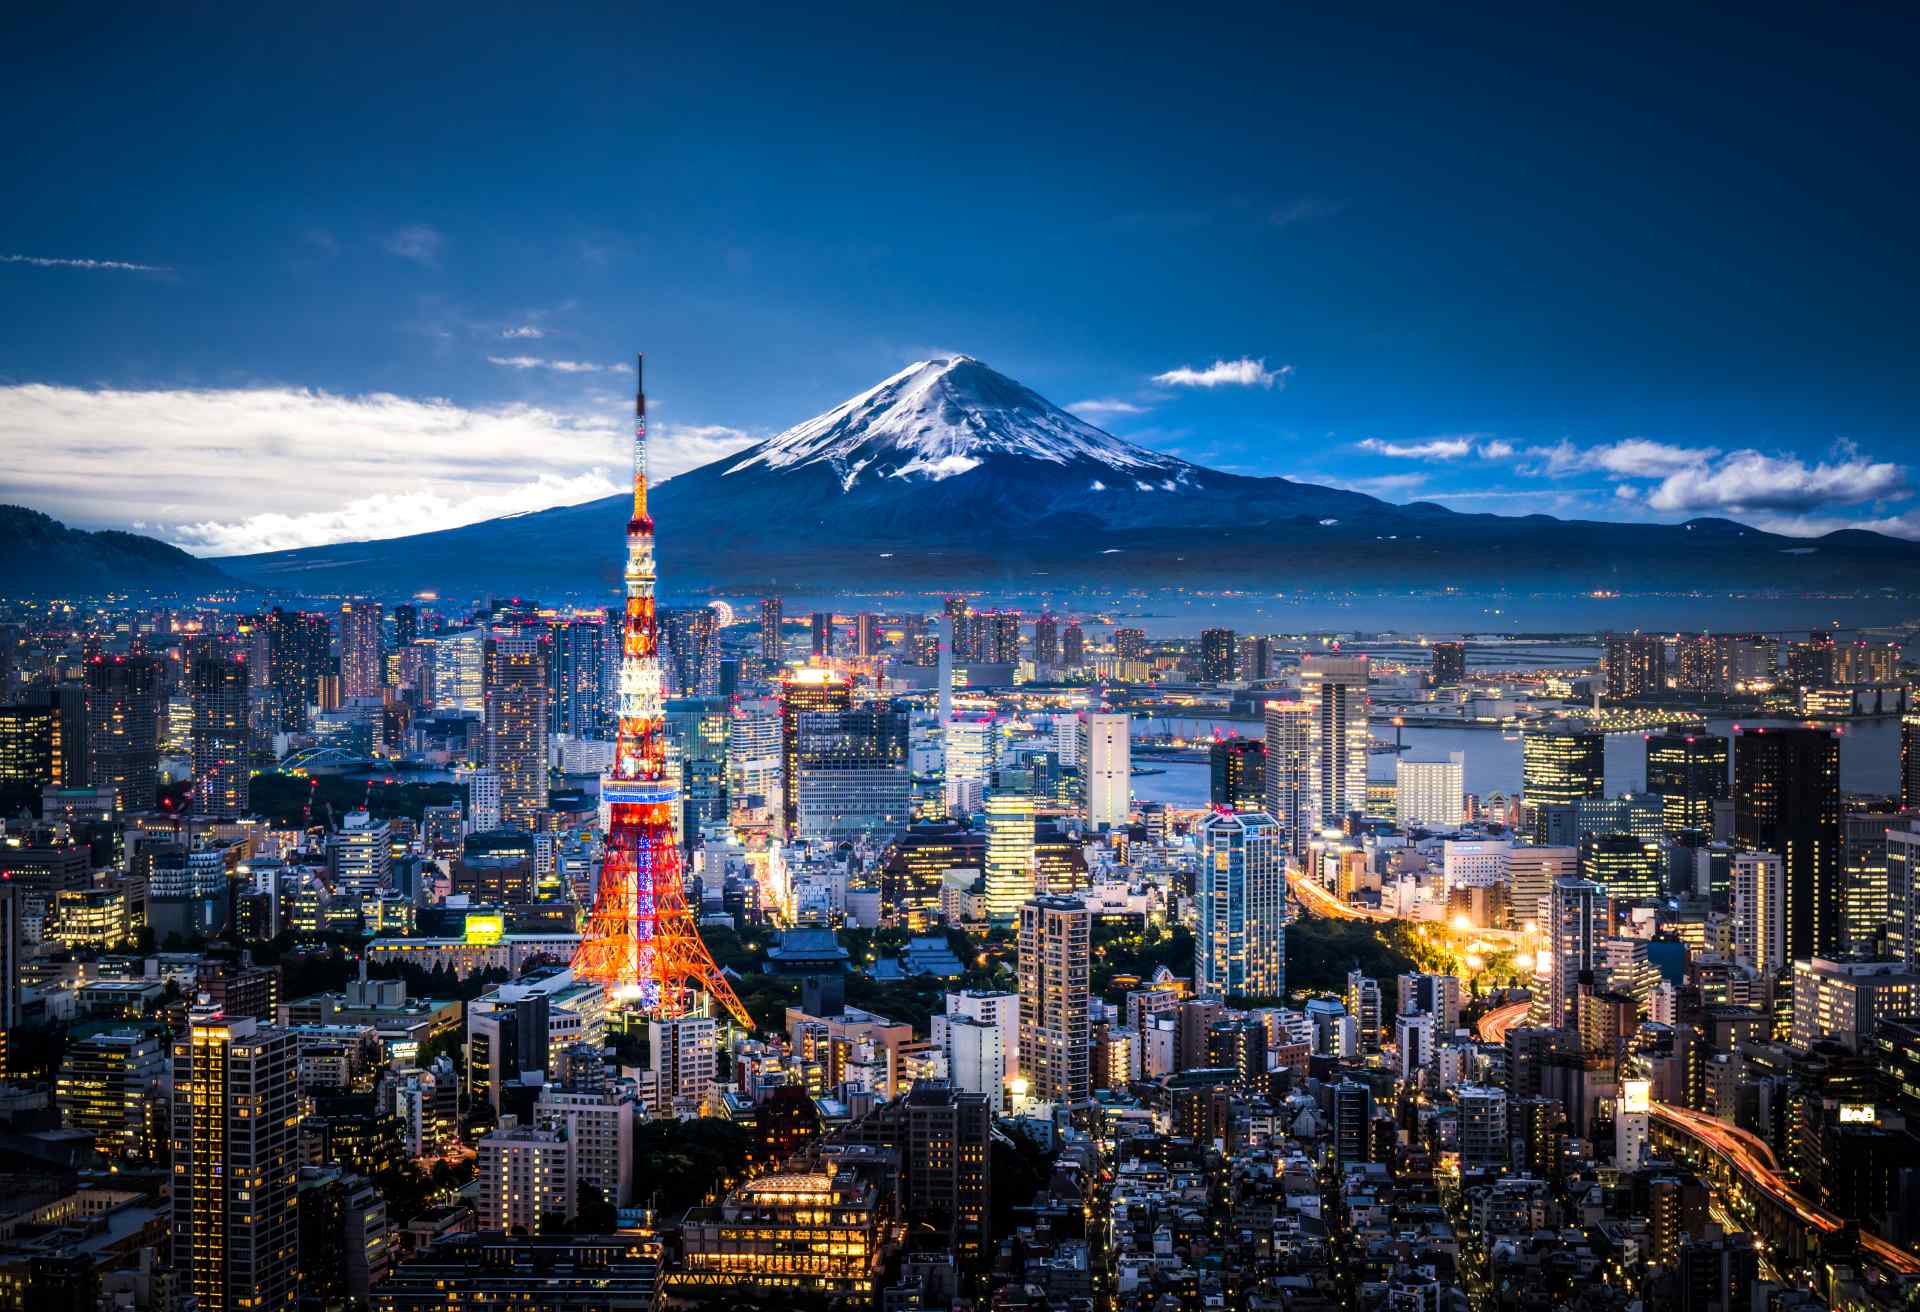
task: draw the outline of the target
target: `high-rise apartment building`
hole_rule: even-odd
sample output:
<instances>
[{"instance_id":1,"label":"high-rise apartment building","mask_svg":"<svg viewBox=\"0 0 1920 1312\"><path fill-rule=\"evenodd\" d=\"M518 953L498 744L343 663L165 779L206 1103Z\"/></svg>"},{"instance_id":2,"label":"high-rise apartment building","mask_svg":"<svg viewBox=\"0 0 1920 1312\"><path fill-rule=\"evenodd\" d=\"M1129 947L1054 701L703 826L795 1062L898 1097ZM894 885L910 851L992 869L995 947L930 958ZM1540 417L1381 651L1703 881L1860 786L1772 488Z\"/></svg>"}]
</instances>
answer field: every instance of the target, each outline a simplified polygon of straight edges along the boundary
<instances>
[{"instance_id":1,"label":"high-rise apartment building","mask_svg":"<svg viewBox=\"0 0 1920 1312\"><path fill-rule=\"evenodd\" d=\"M1071 668L1079 667L1085 663L1085 638L1083 629L1077 621L1070 620L1062 631L1061 642L1061 664Z\"/></svg>"},{"instance_id":2,"label":"high-rise apartment building","mask_svg":"<svg viewBox=\"0 0 1920 1312\"><path fill-rule=\"evenodd\" d=\"M834 614L829 611L816 611L811 614L811 648L813 657L818 661L824 661L833 657L834 627Z\"/></svg>"},{"instance_id":3,"label":"high-rise apartment building","mask_svg":"<svg viewBox=\"0 0 1920 1312\"><path fill-rule=\"evenodd\" d=\"M1090 912L1082 900L1045 895L1026 902L1020 909L1018 948L1020 1011L1020 1070L1029 1087L1029 1096L1081 1117L1091 1102L1090 1001Z\"/></svg>"},{"instance_id":4,"label":"high-rise apartment building","mask_svg":"<svg viewBox=\"0 0 1920 1312\"><path fill-rule=\"evenodd\" d=\"M1786 880L1781 857L1766 852L1740 852L1734 857L1732 883L1733 934L1736 956L1763 976L1775 976L1786 968Z\"/></svg>"},{"instance_id":5,"label":"high-rise apartment building","mask_svg":"<svg viewBox=\"0 0 1920 1312\"><path fill-rule=\"evenodd\" d=\"M192 717L190 748L194 782L194 809L203 815L231 819L247 815L250 806L251 738L249 706L250 670L244 662L232 656L213 652L192 657L187 668Z\"/></svg>"},{"instance_id":6,"label":"high-rise apartment building","mask_svg":"<svg viewBox=\"0 0 1920 1312\"><path fill-rule=\"evenodd\" d=\"M486 678L485 711L487 764L499 777L502 825L533 831L548 802L548 737L546 645L532 633L502 631L486 638Z\"/></svg>"},{"instance_id":7,"label":"high-rise apartment building","mask_svg":"<svg viewBox=\"0 0 1920 1312\"><path fill-rule=\"evenodd\" d=\"M1309 812L1309 765L1312 747L1313 709L1306 701L1269 700L1264 710L1265 784L1265 811L1278 822L1291 852L1303 852L1314 828Z\"/></svg>"},{"instance_id":8,"label":"high-rise apartment building","mask_svg":"<svg viewBox=\"0 0 1920 1312\"><path fill-rule=\"evenodd\" d=\"M173 1268L180 1290L209 1312L255 1312L294 1308L298 1301L298 1234L296 1195L299 1166L294 1046L287 1032L209 1005L192 1009L186 1030L173 1041L172 1160Z\"/></svg>"},{"instance_id":9,"label":"high-rise apartment building","mask_svg":"<svg viewBox=\"0 0 1920 1312\"><path fill-rule=\"evenodd\" d=\"M1557 1029L1573 1025L1581 975L1594 971L1601 952L1601 945L1610 933L1611 916L1605 889L1590 880L1561 878L1551 889L1548 931L1550 938L1549 1025Z\"/></svg>"},{"instance_id":10,"label":"high-rise apartment building","mask_svg":"<svg viewBox=\"0 0 1920 1312\"><path fill-rule=\"evenodd\" d=\"M1033 642L1034 664L1042 670L1061 664L1060 656L1059 625L1057 620L1051 613L1044 613L1035 620Z\"/></svg>"},{"instance_id":11,"label":"high-rise apartment building","mask_svg":"<svg viewBox=\"0 0 1920 1312\"><path fill-rule=\"evenodd\" d=\"M1920 833L1909 829L1889 829L1885 835L1887 906L1885 956L1901 963L1908 971L1920 971Z\"/></svg>"},{"instance_id":12,"label":"high-rise apartment building","mask_svg":"<svg viewBox=\"0 0 1920 1312\"><path fill-rule=\"evenodd\" d=\"M553 1225L573 1216L575 1204L572 1146L562 1131L522 1125L516 1115L501 1115L496 1130L480 1139L475 1148L479 1188L477 1209L480 1228L487 1231L518 1232L531 1236L551 1231Z\"/></svg>"},{"instance_id":13,"label":"high-rise apartment building","mask_svg":"<svg viewBox=\"0 0 1920 1312\"><path fill-rule=\"evenodd\" d=\"M1124 714L1096 712L1088 716L1086 739L1087 761L1085 769L1088 825L1095 829L1122 827L1130 821L1132 807L1130 746L1130 718Z\"/></svg>"},{"instance_id":14,"label":"high-rise apartment building","mask_svg":"<svg viewBox=\"0 0 1920 1312\"><path fill-rule=\"evenodd\" d=\"M1607 696L1617 698L1639 697L1665 689L1666 683L1665 641L1659 635L1629 634L1610 634L1606 637L1603 658L1603 674Z\"/></svg>"},{"instance_id":15,"label":"high-rise apartment building","mask_svg":"<svg viewBox=\"0 0 1920 1312\"><path fill-rule=\"evenodd\" d=\"M711 607L664 609L659 620L665 688L669 696L710 696L718 692L720 657L717 614Z\"/></svg>"},{"instance_id":16,"label":"high-rise apartment building","mask_svg":"<svg viewBox=\"0 0 1920 1312\"><path fill-rule=\"evenodd\" d=\"M1311 748L1308 765L1308 812L1315 830L1339 825L1349 813L1365 812L1370 739L1367 704L1370 668L1367 656L1307 656L1301 660L1301 690L1310 714Z\"/></svg>"},{"instance_id":17,"label":"high-rise apartment building","mask_svg":"<svg viewBox=\"0 0 1920 1312\"><path fill-rule=\"evenodd\" d=\"M1206 682L1219 683L1231 681L1236 677L1236 660L1237 636L1232 629L1210 628L1201 632L1201 679Z\"/></svg>"},{"instance_id":18,"label":"high-rise apartment building","mask_svg":"<svg viewBox=\"0 0 1920 1312\"><path fill-rule=\"evenodd\" d=\"M359 599L343 602L339 615L340 670L343 695L347 698L378 695L384 683L383 643L384 639L384 615L381 603Z\"/></svg>"},{"instance_id":19,"label":"high-rise apartment building","mask_svg":"<svg viewBox=\"0 0 1920 1312\"><path fill-rule=\"evenodd\" d=\"M1432 762L1409 761L1402 758L1395 761L1395 821L1402 828L1453 829L1465 821L1464 778L1465 753L1453 752L1446 761Z\"/></svg>"},{"instance_id":20,"label":"high-rise apartment building","mask_svg":"<svg viewBox=\"0 0 1920 1312\"><path fill-rule=\"evenodd\" d=\"M598 616L576 617L549 622L547 629L548 726L550 734L609 741L613 736L617 677L619 624Z\"/></svg>"},{"instance_id":21,"label":"high-rise apartment building","mask_svg":"<svg viewBox=\"0 0 1920 1312\"><path fill-rule=\"evenodd\" d=\"M1837 739L1829 731L1807 728L1747 728L1735 737L1734 770L1735 844L1739 850L1773 852L1782 858L1786 891L1787 956L1793 960L1837 955L1843 945L1840 808Z\"/></svg>"},{"instance_id":22,"label":"high-rise apartment building","mask_svg":"<svg viewBox=\"0 0 1920 1312\"><path fill-rule=\"evenodd\" d=\"M1728 739L1716 735L1654 734L1646 738L1646 791L1662 798L1665 830L1671 835L1689 831L1712 833L1714 803L1731 797Z\"/></svg>"},{"instance_id":23,"label":"high-rise apartment building","mask_svg":"<svg viewBox=\"0 0 1920 1312\"><path fill-rule=\"evenodd\" d=\"M854 626L855 656L863 660L870 660L880 655L882 643L880 616L871 612L856 613Z\"/></svg>"},{"instance_id":24,"label":"high-rise apartment building","mask_svg":"<svg viewBox=\"0 0 1920 1312\"><path fill-rule=\"evenodd\" d=\"M1201 827L1199 867L1196 876L1195 989L1199 994L1225 998L1240 996L1276 998L1285 994L1285 844L1278 823L1261 811L1214 812Z\"/></svg>"},{"instance_id":25,"label":"high-rise apartment building","mask_svg":"<svg viewBox=\"0 0 1920 1312\"><path fill-rule=\"evenodd\" d=\"M778 597L765 597L759 603L760 643L760 656L768 671L777 671L784 661L783 601Z\"/></svg>"},{"instance_id":26,"label":"high-rise apartment building","mask_svg":"<svg viewBox=\"0 0 1920 1312\"><path fill-rule=\"evenodd\" d=\"M710 1017L689 1017L650 1020L648 1024L649 1042L649 1079L643 1090L649 1095L649 1112L654 1116L673 1116L683 1111L696 1110L704 1103L717 1072L716 1022Z\"/></svg>"},{"instance_id":27,"label":"high-rise apartment building","mask_svg":"<svg viewBox=\"0 0 1920 1312\"><path fill-rule=\"evenodd\" d=\"M1123 661L1136 662L1145 662L1148 658L1148 645L1145 631L1137 628L1123 627L1114 629L1113 644L1116 656Z\"/></svg>"},{"instance_id":28,"label":"high-rise apartment building","mask_svg":"<svg viewBox=\"0 0 1920 1312\"><path fill-rule=\"evenodd\" d=\"M1452 686L1464 682L1466 674L1465 643L1457 641L1443 641L1430 644L1430 659L1429 682L1436 687Z\"/></svg>"},{"instance_id":29,"label":"high-rise apartment building","mask_svg":"<svg viewBox=\"0 0 1920 1312\"><path fill-rule=\"evenodd\" d=\"M113 787L119 812L150 810L156 805L159 776L159 716L162 668L158 658L141 655L94 657L87 665L90 776L95 787Z\"/></svg>"},{"instance_id":30,"label":"high-rise apartment building","mask_svg":"<svg viewBox=\"0 0 1920 1312\"><path fill-rule=\"evenodd\" d=\"M330 651L330 626L324 613L288 612L276 607L268 614L265 625L268 651L268 680L279 714L278 730L299 734L309 729L311 707L319 702L322 677L338 670Z\"/></svg>"},{"instance_id":31,"label":"high-rise apartment building","mask_svg":"<svg viewBox=\"0 0 1920 1312\"><path fill-rule=\"evenodd\" d=\"M1259 811L1265 804L1265 744L1257 739L1224 739L1213 742L1209 749L1210 801L1213 806L1236 810Z\"/></svg>"},{"instance_id":32,"label":"high-rise apartment building","mask_svg":"<svg viewBox=\"0 0 1920 1312\"><path fill-rule=\"evenodd\" d=\"M1903 809L1911 810L1920 809L1920 707L1903 713L1900 722L1900 802Z\"/></svg>"}]
</instances>

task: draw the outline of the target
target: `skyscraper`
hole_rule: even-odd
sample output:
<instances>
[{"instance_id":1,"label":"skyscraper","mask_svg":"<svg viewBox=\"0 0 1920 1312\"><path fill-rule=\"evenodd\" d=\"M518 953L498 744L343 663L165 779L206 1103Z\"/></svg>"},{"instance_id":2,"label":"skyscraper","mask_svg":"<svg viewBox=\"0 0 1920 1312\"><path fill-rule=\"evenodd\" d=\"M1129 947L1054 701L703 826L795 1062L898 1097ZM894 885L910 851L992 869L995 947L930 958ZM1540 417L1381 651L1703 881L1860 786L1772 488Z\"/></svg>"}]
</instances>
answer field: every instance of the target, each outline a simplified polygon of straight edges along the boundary
<instances>
[{"instance_id":1,"label":"skyscraper","mask_svg":"<svg viewBox=\"0 0 1920 1312\"><path fill-rule=\"evenodd\" d=\"M1085 639L1083 630L1077 621L1069 620L1062 633L1061 664L1071 668L1085 664Z\"/></svg>"},{"instance_id":2,"label":"skyscraper","mask_svg":"<svg viewBox=\"0 0 1920 1312\"><path fill-rule=\"evenodd\" d=\"M94 787L113 786L119 811L151 810L157 802L159 754L158 745L161 665L155 657L140 655L107 657L95 656L87 665L90 774Z\"/></svg>"},{"instance_id":3,"label":"skyscraper","mask_svg":"<svg viewBox=\"0 0 1920 1312\"><path fill-rule=\"evenodd\" d=\"M1464 753L1454 752L1443 762L1419 762L1395 759L1395 820L1401 828L1422 827L1436 829L1456 828L1464 822Z\"/></svg>"},{"instance_id":4,"label":"skyscraper","mask_svg":"<svg viewBox=\"0 0 1920 1312\"><path fill-rule=\"evenodd\" d=\"M45 786L65 786L60 709L56 705L0 707L0 792L10 796L9 812L14 800L22 804L38 796Z\"/></svg>"},{"instance_id":5,"label":"skyscraper","mask_svg":"<svg viewBox=\"0 0 1920 1312\"><path fill-rule=\"evenodd\" d=\"M359 599L343 603L339 613L340 667L343 695L347 698L379 694L384 682L382 653L383 637L383 609L380 603Z\"/></svg>"},{"instance_id":6,"label":"skyscraper","mask_svg":"<svg viewBox=\"0 0 1920 1312\"><path fill-rule=\"evenodd\" d=\"M1308 765L1308 812L1314 829L1337 826L1347 814L1365 810L1370 738L1367 707L1369 661L1366 656L1306 656L1301 661L1301 686L1304 700L1310 709L1311 750Z\"/></svg>"},{"instance_id":7,"label":"skyscraper","mask_svg":"<svg viewBox=\"0 0 1920 1312\"><path fill-rule=\"evenodd\" d=\"M298 734L308 730L310 707L319 701L321 678L336 668L330 652L329 624L324 614L285 611L277 607L267 616L268 680L279 709L279 730Z\"/></svg>"},{"instance_id":8,"label":"skyscraper","mask_svg":"<svg viewBox=\"0 0 1920 1312\"><path fill-rule=\"evenodd\" d=\"M1033 647L1035 665L1043 669L1060 664L1059 628L1057 619L1051 613L1044 613L1035 620Z\"/></svg>"},{"instance_id":9,"label":"skyscraper","mask_svg":"<svg viewBox=\"0 0 1920 1312\"><path fill-rule=\"evenodd\" d=\"M1035 801L1031 796L996 792L985 799L987 844L984 875L988 918L1003 924L1015 923L1022 905L1036 894L1036 828Z\"/></svg>"},{"instance_id":10,"label":"skyscraper","mask_svg":"<svg viewBox=\"0 0 1920 1312\"><path fill-rule=\"evenodd\" d=\"M1456 640L1431 643L1429 681L1436 687L1452 686L1464 682L1466 673L1465 644Z\"/></svg>"},{"instance_id":11,"label":"skyscraper","mask_svg":"<svg viewBox=\"0 0 1920 1312\"><path fill-rule=\"evenodd\" d=\"M1887 879L1886 957L1901 962L1908 971L1920 971L1920 832L1902 829L1889 829L1885 835Z\"/></svg>"},{"instance_id":12,"label":"skyscraper","mask_svg":"<svg viewBox=\"0 0 1920 1312\"><path fill-rule=\"evenodd\" d=\"M192 715L191 762L195 782L194 809L203 815L232 819L248 814L250 799L250 766L249 667L241 660L214 650L191 658L188 674Z\"/></svg>"},{"instance_id":13,"label":"skyscraper","mask_svg":"<svg viewBox=\"0 0 1920 1312\"><path fill-rule=\"evenodd\" d=\"M794 836L828 844L867 837L878 850L906 829L911 819L907 713L880 702L842 709L800 712L795 718Z\"/></svg>"},{"instance_id":14,"label":"skyscraper","mask_svg":"<svg viewBox=\"0 0 1920 1312\"><path fill-rule=\"evenodd\" d=\"M394 623L394 648L403 650L411 645L419 635L418 608L412 604L403 603L394 607L392 614Z\"/></svg>"},{"instance_id":15,"label":"skyscraper","mask_svg":"<svg viewBox=\"0 0 1920 1312\"><path fill-rule=\"evenodd\" d=\"M1206 682L1218 683L1230 681L1235 677L1237 636L1232 629L1212 628L1201 631L1201 679Z\"/></svg>"},{"instance_id":16,"label":"skyscraper","mask_svg":"<svg viewBox=\"0 0 1920 1312\"><path fill-rule=\"evenodd\" d=\"M784 660L783 603L780 597L764 597L759 604L760 637L760 656L769 671L777 670Z\"/></svg>"},{"instance_id":17,"label":"skyscraper","mask_svg":"<svg viewBox=\"0 0 1920 1312\"><path fill-rule=\"evenodd\" d=\"M1020 1007L1019 1066L1032 1098L1053 1104L1079 1117L1091 1102L1090 1024L1090 913L1083 902L1075 898L1042 896L1022 904L1019 915L1018 962Z\"/></svg>"},{"instance_id":18,"label":"skyscraper","mask_svg":"<svg viewBox=\"0 0 1920 1312\"><path fill-rule=\"evenodd\" d=\"M1214 812L1203 822L1200 838L1200 862L1196 878L1195 991L1203 995L1278 997L1285 993L1285 856L1280 828L1273 818L1259 811Z\"/></svg>"},{"instance_id":19,"label":"skyscraper","mask_svg":"<svg viewBox=\"0 0 1920 1312\"><path fill-rule=\"evenodd\" d=\"M1213 806L1236 810L1259 811L1265 803L1265 744L1257 739L1224 739L1215 741L1209 748L1210 800Z\"/></svg>"},{"instance_id":20,"label":"skyscraper","mask_svg":"<svg viewBox=\"0 0 1920 1312\"><path fill-rule=\"evenodd\" d=\"M789 839L796 835L798 812L799 744L799 717L807 713L849 710L852 704L852 688L846 678L823 667L809 667L794 671L781 685L783 831Z\"/></svg>"},{"instance_id":21,"label":"skyscraper","mask_svg":"<svg viewBox=\"0 0 1920 1312\"><path fill-rule=\"evenodd\" d=\"M1550 940L1549 1026L1559 1029L1575 1024L1575 1007L1581 975L1593 972L1601 945L1610 932L1610 914L1605 890L1592 881L1581 879L1561 879L1554 884L1550 896L1549 934Z\"/></svg>"},{"instance_id":22,"label":"skyscraper","mask_svg":"<svg viewBox=\"0 0 1920 1312\"><path fill-rule=\"evenodd\" d=\"M867 661L879 656L881 647L881 634L880 617L872 612L859 612L855 618L855 656Z\"/></svg>"},{"instance_id":23,"label":"skyscraper","mask_svg":"<svg viewBox=\"0 0 1920 1312\"><path fill-rule=\"evenodd\" d=\"M1902 809L1920 809L1920 708L1909 710L1900 717L1900 798Z\"/></svg>"},{"instance_id":24,"label":"skyscraper","mask_svg":"<svg viewBox=\"0 0 1920 1312\"><path fill-rule=\"evenodd\" d=\"M1548 808L1567 805L1584 798L1605 797L1604 736L1598 733L1551 726L1522 732L1523 798L1534 814L1533 841L1544 844L1549 841L1547 822Z\"/></svg>"},{"instance_id":25,"label":"skyscraper","mask_svg":"<svg viewBox=\"0 0 1920 1312\"><path fill-rule=\"evenodd\" d=\"M1676 834L1689 830L1711 833L1713 826L1713 804L1731 797L1728 739L1716 735L1656 734L1646 737L1646 791L1662 798L1666 833Z\"/></svg>"},{"instance_id":26,"label":"skyscraper","mask_svg":"<svg viewBox=\"0 0 1920 1312\"><path fill-rule=\"evenodd\" d=\"M1278 822L1291 852L1303 852L1313 829L1309 809L1309 766L1312 744L1313 709L1306 701L1267 701L1264 714L1265 734L1265 811Z\"/></svg>"},{"instance_id":27,"label":"skyscraper","mask_svg":"<svg viewBox=\"0 0 1920 1312\"><path fill-rule=\"evenodd\" d=\"M548 732L579 738L604 740L612 738L618 625L597 615L551 621L547 627Z\"/></svg>"},{"instance_id":28,"label":"skyscraper","mask_svg":"<svg viewBox=\"0 0 1920 1312\"><path fill-rule=\"evenodd\" d=\"M248 1312L295 1307L297 1303L298 1228L296 1206L298 1163L295 1053L288 1033L210 1005L191 1011L186 1032L173 1042L172 1178L174 1272L184 1291L210 1312Z\"/></svg>"},{"instance_id":29,"label":"skyscraper","mask_svg":"<svg viewBox=\"0 0 1920 1312\"><path fill-rule=\"evenodd\" d=\"M661 616L666 692L671 696L709 696L718 691L720 651L717 614L711 607L703 607L665 610Z\"/></svg>"},{"instance_id":30,"label":"skyscraper","mask_svg":"<svg viewBox=\"0 0 1920 1312\"><path fill-rule=\"evenodd\" d=\"M811 617L812 654L816 660L823 661L831 658L833 654L834 624L833 612L827 611L814 611Z\"/></svg>"},{"instance_id":31,"label":"skyscraper","mask_svg":"<svg viewBox=\"0 0 1920 1312\"><path fill-rule=\"evenodd\" d=\"M1086 741L1088 757L1086 772L1088 823L1093 828L1116 828L1127 824L1131 815L1130 719L1126 714L1096 713L1088 716Z\"/></svg>"},{"instance_id":32,"label":"skyscraper","mask_svg":"<svg viewBox=\"0 0 1920 1312\"><path fill-rule=\"evenodd\" d=\"M1843 948L1838 740L1828 731L1806 728L1747 728L1735 737L1734 770L1735 844L1741 850L1773 852L1782 858L1786 891L1787 952L1790 960L1836 956Z\"/></svg>"},{"instance_id":33,"label":"skyscraper","mask_svg":"<svg viewBox=\"0 0 1920 1312\"><path fill-rule=\"evenodd\" d=\"M505 826L529 830L537 828L536 818L548 805L547 671L545 645L539 637L525 631L501 631L487 638L485 712L487 765L500 776L501 820Z\"/></svg>"}]
</instances>

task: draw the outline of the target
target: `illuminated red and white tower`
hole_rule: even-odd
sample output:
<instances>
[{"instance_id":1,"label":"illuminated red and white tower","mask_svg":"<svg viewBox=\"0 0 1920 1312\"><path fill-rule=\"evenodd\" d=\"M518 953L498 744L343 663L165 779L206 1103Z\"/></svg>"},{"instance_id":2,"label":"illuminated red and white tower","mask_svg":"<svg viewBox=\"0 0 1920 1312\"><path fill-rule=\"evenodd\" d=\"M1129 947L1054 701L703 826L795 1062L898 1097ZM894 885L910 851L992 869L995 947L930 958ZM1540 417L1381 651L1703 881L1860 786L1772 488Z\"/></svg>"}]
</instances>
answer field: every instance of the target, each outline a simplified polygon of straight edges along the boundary
<instances>
[{"instance_id":1,"label":"illuminated red and white tower","mask_svg":"<svg viewBox=\"0 0 1920 1312\"><path fill-rule=\"evenodd\" d=\"M615 761L601 791L612 813L595 904L572 964L577 977L601 982L615 998L656 1018L691 1015L702 992L750 1028L751 1019L698 936L685 893L682 860L674 835L673 815L680 791L667 769L663 682L655 608L654 524L647 507L647 436L642 356L638 358L633 470L633 511L627 527L626 592Z\"/></svg>"}]
</instances>

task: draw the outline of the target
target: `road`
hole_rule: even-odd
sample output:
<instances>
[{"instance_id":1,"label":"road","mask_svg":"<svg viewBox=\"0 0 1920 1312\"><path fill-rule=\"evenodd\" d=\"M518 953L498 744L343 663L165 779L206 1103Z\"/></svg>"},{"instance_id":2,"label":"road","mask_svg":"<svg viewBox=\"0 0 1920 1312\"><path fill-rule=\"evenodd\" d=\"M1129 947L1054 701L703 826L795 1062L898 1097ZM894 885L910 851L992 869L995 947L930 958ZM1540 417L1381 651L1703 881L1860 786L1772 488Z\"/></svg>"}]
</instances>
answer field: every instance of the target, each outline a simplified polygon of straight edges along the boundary
<instances>
[{"instance_id":1,"label":"road","mask_svg":"<svg viewBox=\"0 0 1920 1312\"><path fill-rule=\"evenodd\" d=\"M1343 901L1298 869L1289 869L1287 876L1289 887L1304 906L1315 914L1336 919L1366 920L1380 924L1401 919L1390 912L1373 908L1354 906ZM1530 946L1528 935L1521 931L1471 927L1461 928L1438 921L1407 922L1456 935L1465 940L1518 949Z\"/></svg>"},{"instance_id":2,"label":"road","mask_svg":"<svg viewBox=\"0 0 1920 1312\"><path fill-rule=\"evenodd\" d=\"M1686 1130L1725 1158L1739 1172L1806 1223L1827 1234L1843 1229L1843 1220L1802 1196L1778 1170L1770 1147L1754 1135L1699 1112L1655 1101L1649 1108L1652 1118ZM1920 1257L1877 1236L1861 1232L1861 1249L1891 1270L1903 1275L1920 1274Z\"/></svg>"},{"instance_id":3,"label":"road","mask_svg":"<svg viewBox=\"0 0 1920 1312\"><path fill-rule=\"evenodd\" d=\"M1530 1002L1523 1001L1496 1008L1483 1015L1477 1023L1477 1034L1482 1043L1503 1044L1510 1029L1523 1022L1531 1006Z\"/></svg>"}]
</instances>

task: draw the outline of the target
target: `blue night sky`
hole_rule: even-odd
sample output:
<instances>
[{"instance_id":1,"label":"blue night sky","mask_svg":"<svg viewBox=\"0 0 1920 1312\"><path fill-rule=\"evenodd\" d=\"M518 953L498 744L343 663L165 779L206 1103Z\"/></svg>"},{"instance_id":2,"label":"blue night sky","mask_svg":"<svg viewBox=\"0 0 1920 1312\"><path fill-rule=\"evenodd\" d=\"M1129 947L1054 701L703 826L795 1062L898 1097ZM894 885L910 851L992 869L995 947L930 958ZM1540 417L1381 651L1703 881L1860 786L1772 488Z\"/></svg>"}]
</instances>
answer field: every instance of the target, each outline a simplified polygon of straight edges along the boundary
<instances>
[{"instance_id":1,"label":"blue night sky","mask_svg":"<svg viewBox=\"0 0 1920 1312\"><path fill-rule=\"evenodd\" d=\"M1322 481L1469 510L1671 520L1716 513L1803 534L1857 523L1920 538L1913 475L1916 124L1920 108L1909 66L1920 19L1822 6L1723 15L1618 7L1603 15L1374 6L1363 17L1258 8L541 7L389 5L200 9L12 7L0 23L11 83L0 105L10 186L0 228L0 495L89 527L137 525L199 551L226 552L413 531L602 494L619 485L631 353L645 349L664 468L683 468L804 419L930 352L967 351L1124 437L1223 468Z\"/></svg>"}]
</instances>

